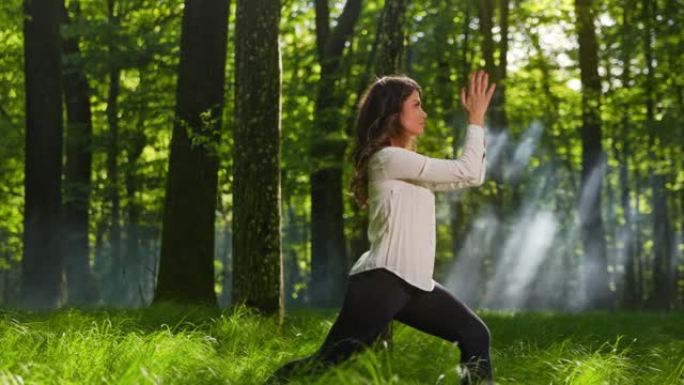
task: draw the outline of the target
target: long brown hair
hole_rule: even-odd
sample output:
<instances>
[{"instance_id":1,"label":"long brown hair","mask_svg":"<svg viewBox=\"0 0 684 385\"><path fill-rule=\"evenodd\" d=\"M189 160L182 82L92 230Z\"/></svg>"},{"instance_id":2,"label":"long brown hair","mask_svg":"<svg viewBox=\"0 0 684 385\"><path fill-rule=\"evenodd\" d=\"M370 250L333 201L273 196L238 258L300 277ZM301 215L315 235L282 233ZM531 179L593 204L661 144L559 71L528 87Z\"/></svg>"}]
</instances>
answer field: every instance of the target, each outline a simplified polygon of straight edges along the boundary
<instances>
[{"instance_id":1,"label":"long brown hair","mask_svg":"<svg viewBox=\"0 0 684 385\"><path fill-rule=\"evenodd\" d=\"M411 78L404 76L385 76L376 80L364 93L359 103L356 127L356 142L352 157L355 166L354 173L350 186L355 200L358 206L364 209L368 207L368 162L372 155L382 148L391 145L391 138L399 139L404 135L404 129L401 124L400 117L404 101L415 91L422 93L420 86ZM415 147L415 142L411 145Z\"/></svg>"}]
</instances>

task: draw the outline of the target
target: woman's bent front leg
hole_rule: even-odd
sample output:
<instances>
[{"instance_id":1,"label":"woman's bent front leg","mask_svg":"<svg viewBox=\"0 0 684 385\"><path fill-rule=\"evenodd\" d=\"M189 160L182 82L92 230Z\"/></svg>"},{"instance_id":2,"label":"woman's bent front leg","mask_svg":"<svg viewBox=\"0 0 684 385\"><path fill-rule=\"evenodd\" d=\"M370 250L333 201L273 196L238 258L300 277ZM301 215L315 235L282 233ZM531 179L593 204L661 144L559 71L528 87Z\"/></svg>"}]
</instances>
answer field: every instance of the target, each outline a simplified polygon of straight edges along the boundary
<instances>
[{"instance_id":1,"label":"woman's bent front leg","mask_svg":"<svg viewBox=\"0 0 684 385\"><path fill-rule=\"evenodd\" d=\"M353 354L372 345L398 311L407 304L413 293L401 279L384 269L376 269L353 275L349 278L344 301L339 314L320 348L310 356L287 363L273 374L267 383L271 384L282 383L293 375L318 373L349 358Z\"/></svg>"},{"instance_id":2,"label":"woman's bent front leg","mask_svg":"<svg viewBox=\"0 0 684 385\"><path fill-rule=\"evenodd\" d=\"M490 353L490 332L485 324L472 310L440 284L436 283L433 292L423 292L415 296L400 310L395 319L414 328L457 344L461 352L461 363L468 369L463 382L467 384L483 381L491 383L493 377L492 372Z\"/></svg>"}]
</instances>

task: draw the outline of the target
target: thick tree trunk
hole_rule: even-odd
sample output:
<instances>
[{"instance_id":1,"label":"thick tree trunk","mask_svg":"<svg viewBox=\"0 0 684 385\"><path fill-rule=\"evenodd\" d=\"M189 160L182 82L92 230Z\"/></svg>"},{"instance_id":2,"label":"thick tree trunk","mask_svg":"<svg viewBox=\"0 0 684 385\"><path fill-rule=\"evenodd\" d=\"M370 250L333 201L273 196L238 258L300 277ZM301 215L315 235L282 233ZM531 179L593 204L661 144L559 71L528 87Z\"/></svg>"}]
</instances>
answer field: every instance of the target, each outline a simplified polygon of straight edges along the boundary
<instances>
[{"instance_id":1,"label":"thick tree trunk","mask_svg":"<svg viewBox=\"0 0 684 385\"><path fill-rule=\"evenodd\" d=\"M236 47L236 63L234 171L233 266L233 304L244 304L267 314L277 314L281 323L284 315L284 289L282 252L280 232L281 222L280 121L281 68L278 42L280 11L280 1L270 0L237 0L235 41Z\"/></svg>"},{"instance_id":2,"label":"thick tree trunk","mask_svg":"<svg viewBox=\"0 0 684 385\"><path fill-rule=\"evenodd\" d=\"M57 307L61 293L62 235L61 231L62 201L61 189L63 128L62 122L61 51L60 25L62 9L62 2L58 0L24 0L24 43L26 107L25 188L21 305L31 308L46 309Z\"/></svg>"},{"instance_id":3,"label":"thick tree trunk","mask_svg":"<svg viewBox=\"0 0 684 385\"><path fill-rule=\"evenodd\" d=\"M221 134L221 120L224 103L224 89L228 15L229 5L225 0L186 0L182 23L180 58L178 74L175 114L162 226L162 236L158 278L154 302L170 301L200 303L216 307L217 301L214 286L214 229L217 194L218 150Z\"/></svg>"},{"instance_id":4,"label":"thick tree trunk","mask_svg":"<svg viewBox=\"0 0 684 385\"><path fill-rule=\"evenodd\" d=\"M313 167L310 178L311 192L312 275L309 290L313 304L317 306L339 306L342 302L345 279L347 272L347 255L344 234L342 187L342 165L347 141L344 135L344 128L340 123L339 109L344 100L337 97L335 84L344 47L351 35L361 10L361 0L347 0L334 31L330 31L329 13L327 0L316 0L316 36L319 61L321 66L321 77L316 99L314 124L310 151Z\"/></svg>"},{"instance_id":5,"label":"thick tree trunk","mask_svg":"<svg viewBox=\"0 0 684 385\"><path fill-rule=\"evenodd\" d=\"M98 300L97 289L90 269L88 233L92 162L92 117L89 99L90 93L88 82L82 65L78 39L72 37L63 41L63 52L67 63L63 72L63 82L67 119L66 146L66 161L64 173L64 198L65 244L64 267L67 283L67 300L70 305L92 305ZM67 9L63 5L63 23L70 23Z\"/></svg>"},{"instance_id":6,"label":"thick tree trunk","mask_svg":"<svg viewBox=\"0 0 684 385\"><path fill-rule=\"evenodd\" d=\"M602 147L602 139L600 113L601 83L598 73L598 48L595 34L591 0L575 0L575 8L579 48L579 54L582 88L582 125L581 129L582 153L581 187L579 209L584 257L582 264L585 294L588 308L613 308L613 297L608 285L608 276L606 254L605 234L601 212L601 196L604 172L605 156Z\"/></svg>"}]
</instances>

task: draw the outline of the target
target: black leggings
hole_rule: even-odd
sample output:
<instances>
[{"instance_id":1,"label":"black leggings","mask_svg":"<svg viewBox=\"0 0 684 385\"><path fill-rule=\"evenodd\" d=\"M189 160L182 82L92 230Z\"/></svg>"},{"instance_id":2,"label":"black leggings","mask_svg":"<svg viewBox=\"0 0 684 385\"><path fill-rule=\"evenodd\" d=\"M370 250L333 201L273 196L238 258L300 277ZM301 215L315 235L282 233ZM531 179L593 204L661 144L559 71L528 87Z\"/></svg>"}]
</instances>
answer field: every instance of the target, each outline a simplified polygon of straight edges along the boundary
<instances>
[{"instance_id":1,"label":"black leggings","mask_svg":"<svg viewBox=\"0 0 684 385\"><path fill-rule=\"evenodd\" d=\"M379 268L355 274L348 277L348 283L344 302L337 318L320 348L310 356L287 363L275 372L268 380L268 384L284 383L292 374L308 374L317 373L348 358L354 353L373 344L393 319L422 331L457 344L461 352L461 362L467 371L462 384L478 383L483 380L489 383L492 377L489 347L490 343L490 333L483 321L469 308L437 282L433 291L429 292L416 288L386 269Z\"/></svg>"}]
</instances>

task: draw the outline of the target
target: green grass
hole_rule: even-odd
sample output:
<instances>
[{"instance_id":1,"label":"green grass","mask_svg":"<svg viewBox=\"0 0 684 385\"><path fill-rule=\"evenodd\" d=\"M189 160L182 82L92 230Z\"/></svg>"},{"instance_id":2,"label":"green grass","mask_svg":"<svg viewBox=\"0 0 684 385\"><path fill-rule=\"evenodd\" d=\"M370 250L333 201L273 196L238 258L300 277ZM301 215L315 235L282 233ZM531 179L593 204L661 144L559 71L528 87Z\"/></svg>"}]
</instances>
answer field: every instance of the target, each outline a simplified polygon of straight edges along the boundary
<instances>
[{"instance_id":1,"label":"green grass","mask_svg":"<svg viewBox=\"0 0 684 385\"><path fill-rule=\"evenodd\" d=\"M286 361L307 355L316 350L333 322L336 312L315 312L302 310L290 312L282 329L278 328L274 318L261 317L241 308L231 312L218 313L206 309L165 305L142 310L102 310L90 311L68 310L46 313L0 312L0 384L261 384L270 373ZM481 313L493 334L492 359L498 384L684 384L684 313L595 313L573 314L543 313L492 313ZM459 351L454 345L395 322L394 346L392 352L382 349L368 350L318 377L297 379L296 384L457 384Z\"/></svg>"}]
</instances>

